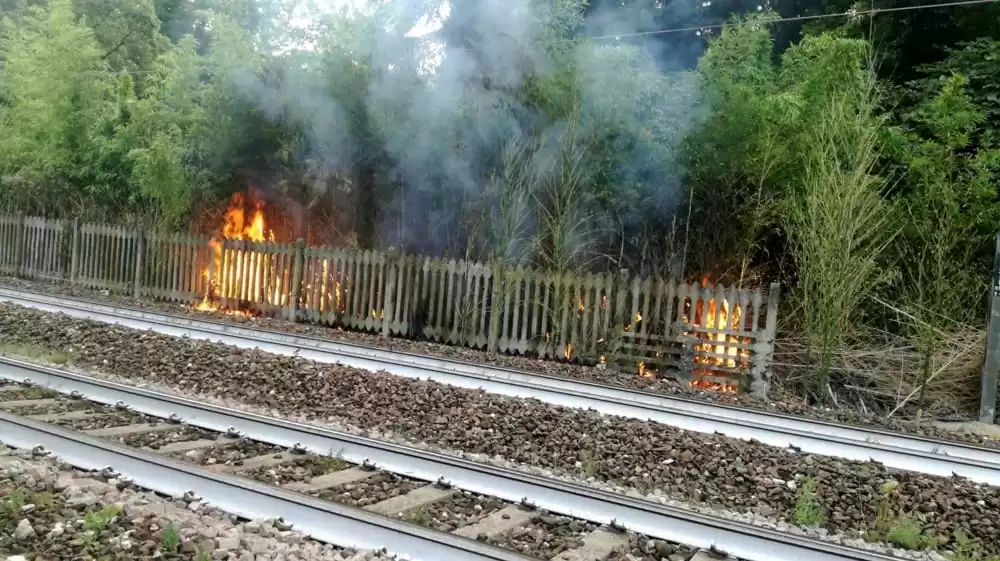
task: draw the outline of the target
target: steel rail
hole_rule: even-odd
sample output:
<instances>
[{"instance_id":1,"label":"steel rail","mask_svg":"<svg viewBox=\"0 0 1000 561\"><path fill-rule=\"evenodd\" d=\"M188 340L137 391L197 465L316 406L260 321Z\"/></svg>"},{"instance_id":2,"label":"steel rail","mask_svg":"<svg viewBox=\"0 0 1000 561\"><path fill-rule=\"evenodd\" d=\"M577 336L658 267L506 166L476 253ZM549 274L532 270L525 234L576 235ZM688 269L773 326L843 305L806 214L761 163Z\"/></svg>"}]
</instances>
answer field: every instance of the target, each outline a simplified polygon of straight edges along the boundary
<instances>
[{"instance_id":1,"label":"steel rail","mask_svg":"<svg viewBox=\"0 0 1000 561\"><path fill-rule=\"evenodd\" d=\"M777 447L794 447L804 452L859 461L877 461L891 467L946 477L956 475L1000 487L1000 450L786 415L604 385L561 377L525 372L286 333L109 305L85 300L0 288L0 300L51 312L170 335L219 342L242 348L256 348L267 352L376 371L380 370L404 377L435 380L442 383L516 397L531 398L572 408L591 409L605 414L652 421L701 433L720 433L730 437L757 441Z\"/></svg>"},{"instance_id":2,"label":"steel rail","mask_svg":"<svg viewBox=\"0 0 1000 561\"><path fill-rule=\"evenodd\" d=\"M704 549L714 548L746 561L832 561L836 560L889 561L890 557L698 513L582 486L487 465L449 456L284 420L208 404L194 400L115 383L80 374L9 359L0 359L0 378L32 384L106 404L112 404L157 417L170 419L215 431L240 434L251 439L323 455L336 455L348 462L380 469L416 479L447 484L463 490L522 503L566 515L630 530L653 537Z\"/></svg>"},{"instance_id":3,"label":"steel rail","mask_svg":"<svg viewBox=\"0 0 1000 561\"><path fill-rule=\"evenodd\" d=\"M109 467L141 487L178 498L191 491L208 504L246 519L281 518L296 530L321 541L344 547L363 549L382 549L409 559L427 561L455 560L470 561L526 561L526 557L470 539L418 526L362 510L344 506L237 477L219 474L148 452L127 447L52 425L13 415L0 411L0 441L13 447L32 450L40 446L65 462L85 470L99 470Z\"/></svg>"}]
</instances>

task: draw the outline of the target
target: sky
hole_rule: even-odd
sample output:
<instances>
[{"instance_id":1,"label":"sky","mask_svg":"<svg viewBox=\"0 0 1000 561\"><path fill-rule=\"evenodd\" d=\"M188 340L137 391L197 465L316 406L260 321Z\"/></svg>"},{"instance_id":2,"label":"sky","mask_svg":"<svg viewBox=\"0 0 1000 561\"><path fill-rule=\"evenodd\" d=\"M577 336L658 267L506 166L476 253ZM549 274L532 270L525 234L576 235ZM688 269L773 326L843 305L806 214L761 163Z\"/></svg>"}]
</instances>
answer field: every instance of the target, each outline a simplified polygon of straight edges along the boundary
<instances>
[{"instance_id":1,"label":"sky","mask_svg":"<svg viewBox=\"0 0 1000 561\"><path fill-rule=\"evenodd\" d=\"M335 13L345 10L356 13L364 11L370 0L314 0L308 1L298 6L290 20L290 24L295 27L307 28L321 14ZM450 14L451 6L450 0L440 0L440 6L435 13L422 17L413 28L404 35L410 38L417 38L425 36L439 30ZM421 73L434 73L442 61L444 45L437 41L432 41L424 45L426 54L421 65ZM315 47L310 44L300 44L293 48L311 50Z\"/></svg>"},{"instance_id":2,"label":"sky","mask_svg":"<svg viewBox=\"0 0 1000 561\"><path fill-rule=\"evenodd\" d=\"M450 13L450 0L441 0L441 4L436 13L421 19L405 36L414 38L424 36L441 28L443 20L447 18ZM351 12L363 11L369 0L313 0L314 8L321 13L330 13L346 9ZM311 9L303 7L296 16L292 18L291 24L305 26L309 24L316 15Z\"/></svg>"}]
</instances>

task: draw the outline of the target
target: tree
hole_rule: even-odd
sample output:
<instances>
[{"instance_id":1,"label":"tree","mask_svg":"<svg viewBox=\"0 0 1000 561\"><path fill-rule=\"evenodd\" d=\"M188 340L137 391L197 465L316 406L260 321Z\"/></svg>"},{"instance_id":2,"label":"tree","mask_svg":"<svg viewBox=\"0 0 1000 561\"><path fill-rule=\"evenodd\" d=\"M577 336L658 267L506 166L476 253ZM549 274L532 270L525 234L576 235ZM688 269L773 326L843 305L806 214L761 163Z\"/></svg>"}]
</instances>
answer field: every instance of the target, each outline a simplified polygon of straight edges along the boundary
<instances>
[{"instance_id":1,"label":"tree","mask_svg":"<svg viewBox=\"0 0 1000 561\"><path fill-rule=\"evenodd\" d=\"M35 7L13 28L8 28L2 44L6 59L0 75L8 102L2 110L4 133L0 141L0 169L4 169L5 197L26 210L44 211L51 201L61 201L68 206L59 211L69 214L79 209L90 195L112 204L119 199L114 177L110 177L100 170L99 139L112 111L114 99L109 95L113 88L101 48L92 30L77 23L68 0L52 1L48 11Z\"/></svg>"},{"instance_id":2,"label":"tree","mask_svg":"<svg viewBox=\"0 0 1000 561\"><path fill-rule=\"evenodd\" d=\"M996 186L1000 173L1000 152L983 132L984 114L966 91L968 80L959 73L936 78L937 92L902 117L899 127L891 131L889 152L902 164L903 176L901 182L904 230L897 247L902 273L899 283L908 320L904 322L923 358L919 403L921 407L935 357L947 333L957 326L978 320L985 293L982 289L990 265L989 252L1000 214Z\"/></svg>"}]
</instances>

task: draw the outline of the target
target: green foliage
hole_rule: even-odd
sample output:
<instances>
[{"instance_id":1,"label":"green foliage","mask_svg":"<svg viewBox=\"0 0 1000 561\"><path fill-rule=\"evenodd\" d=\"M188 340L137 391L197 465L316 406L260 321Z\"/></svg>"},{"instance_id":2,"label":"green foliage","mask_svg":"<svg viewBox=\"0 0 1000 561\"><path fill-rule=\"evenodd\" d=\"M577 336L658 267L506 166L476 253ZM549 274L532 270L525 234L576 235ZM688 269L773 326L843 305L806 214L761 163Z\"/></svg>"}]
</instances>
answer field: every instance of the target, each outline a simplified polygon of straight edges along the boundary
<instances>
[{"instance_id":1,"label":"green foliage","mask_svg":"<svg viewBox=\"0 0 1000 561\"><path fill-rule=\"evenodd\" d=\"M967 93L968 79L959 73L933 79L934 90L925 92L930 96L903 114L898 125L886 134L886 153L898 163L903 227L895 252L901 265L898 286L905 312L905 325L923 356L920 404L932 369L934 357L949 330L978 320L985 293L982 287L988 276L991 243L1000 214L996 198L996 183L1000 169L1000 154L982 128L986 115Z\"/></svg>"},{"instance_id":2,"label":"green foliage","mask_svg":"<svg viewBox=\"0 0 1000 561\"><path fill-rule=\"evenodd\" d=\"M868 539L875 541L884 541L905 549L918 550L933 548L937 546L937 540L933 535L925 533L920 523L911 517L900 512L894 505L899 500L899 482L894 480L889 480L881 486L875 505L875 526L868 531Z\"/></svg>"},{"instance_id":3,"label":"green foliage","mask_svg":"<svg viewBox=\"0 0 1000 561\"><path fill-rule=\"evenodd\" d=\"M951 19L927 16L932 11L816 23L800 37L797 25L774 23L777 13L745 15L747 6L721 2L676 17L666 4L649 1L526 0L500 17L477 3L455 5L432 41L405 35L439 7L433 2L375 2L360 11L321 13L293 0L0 0L0 207L36 214L183 228L207 205L251 184L263 184L268 193L300 210L310 233L328 234L345 244L491 260L499 280L527 264L562 271L625 268L642 275L674 276L694 273L741 286L784 280L792 290L792 324L807 335L815 375L809 387L821 389L830 371L831 352L859 320L871 320L858 312L872 295L902 312L890 324L912 338L926 358L924 378L943 334L958 323L977 321L997 218L1000 52L994 7L971 8ZM584 41L583 31L605 34L599 27L626 11L647 21L637 27L675 27L673 17L700 24L729 19L734 24L693 39L686 34L644 37L643 41ZM782 16L845 11L846 1L778 6ZM877 82L871 45L880 47L881 75L892 81ZM647 49L646 39L671 49Z\"/></svg>"},{"instance_id":4,"label":"green foliage","mask_svg":"<svg viewBox=\"0 0 1000 561\"><path fill-rule=\"evenodd\" d=\"M794 164L794 154L787 153L796 149L790 138L797 125L800 100L782 90L779 83L779 69L772 62L773 41L763 23L773 17L754 18L742 25L724 29L720 37L711 43L698 66L704 98L709 111L708 119L685 140L685 162L692 184L692 223L700 250L690 257L697 268L707 272L714 268L726 271L738 266L741 277L768 231L775 227L778 214L777 206L785 191L783 179L791 173L787 166Z\"/></svg>"},{"instance_id":5,"label":"green foliage","mask_svg":"<svg viewBox=\"0 0 1000 561\"><path fill-rule=\"evenodd\" d=\"M0 503L0 527L6 527L15 524L19 521L23 506L26 504L26 498L24 490L16 489L6 495Z\"/></svg>"},{"instance_id":6,"label":"green foliage","mask_svg":"<svg viewBox=\"0 0 1000 561\"><path fill-rule=\"evenodd\" d=\"M966 82L964 89L969 100L982 114L982 121L977 125L983 135L995 142L1000 141L1000 40L985 38L980 38L972 41L963 43L947 50L947 57L940 61L922 66L920 70L926 76L909 84L910 96L919 102L935 95L940 87L941 80L953 75L962 75Z\"/></svg>"},{"instance_id":7,"label":"green foliage","mask_svg":"<svg viewBox=\"0 0 1000 561\"><path fill-rule=\"evenodd\" d=\"M170 554L176 554L180 548L182 540L178 526L173 521L169 521L163 529L161 539L161 548L163 552Z\"/></svg>"},{"instance_id":8,"label":"green foliage","mask_svg":"<svg viewBox=\"0 0 1000 561\"><path fill-rule=\"evenodd\" d=\"M600 459L598 457L596 452L592 450L583 450L581 453L581 465L584 475L589 478L595 476L600 471L601 465Z\"/></svg>"},{"instance_id":9,"label":"green foliage","mask_svg":"<svg viewBox=\"0 0 1000 561\"><path fill-rule=\"evenodd\" d=\"M827 513L825 507L820 503L817 491L818 479L814 477L806 477L796 492L796 500L793 515L795 523L801 526L808 527L816 527L821 526L825 523Z\"/></svg>"},{"instance_id":10,"label":"green foliage","mask_svg":"<svg viewBox=\"0 0 1000 561\"><path fill-rule=\"evenodd\" d=\"M982 547L972 542L965 533L960 530L955 530L953 537L954 552L952 556L952 561L1000 561L1000 555L986 551L996 551L996 546L989 548Z\"/></svg>"},{"instance_id":11,"label":"green foliage","mask_svg":"<svg viewBox=\"0 0 1000 561\"><path fill-rule=\"evenodd\" d=\"M711 112L705 124L689 138L688 163L694 183L696 208L711 213L712 218L692 213L700 237L716 250L713 260L723 263L735 282L742 283L762 252L779 235L796 268L794 296L815 363L817 375L809 382L821 387L826 383L831 353L856 317L857 306L881 280L881 255L894 234L889 207L883 200L884 181L878 177L878 143L885 119L878 112L879 94L866 42L827 35L808 37L787 49L776 64L772 57L773 44L764 23L770 15L727 29L710 45L699 66ZM713 201L733 201L719 211ZM733 228L718 228L720 222Z\"/></svg>"},{"instance_id":12,"label":"green foliage","mask_svg":"<svg viewBox=\"0 0 1000 561\"><path fill-rule=\"evenodd\" d=\"M849 331L860 304L884 278L881 259L893 236L895 227L890 218L890 209L880 195L885 183L875 175L879 121L874 113L875 101L873 89L836 96L829 100L823 114L818 115L804 139L808 146L804 174L798 187L788 199L786 222L797 272L796 296L800 305L804 329L816 368L813 380L817 396L824 396L833 351L840 346L842 336Z\"/></svg>"},{"instance_id":13,"label":"green foliage","mask_svg":"<svg viewBox=\"0 0 1000 561\"><path fill-rule=\"evenodd\" d=\"M896 546L911 550L921 550L933 547L937 541L931 536L925 534L920 524L912 518L905 516L899 516L892 523L886 535L886 541Z\"/></svg>"},{"instance_id":14,"label":"green foliage","mask_svg":"<svg viewBox=\"0 0 1000 561\"><path fill-rule=\"evenodd\" d=\"M122 510L120 506L116 505L107 505L99 510L89 512L85 515L84 524L85 529L100 532L107 529L116 517L120 515Z\"/></svg>"},{"instance_id":15,"label":"green foliage","mask_svg":"<svg viewBox=\"0 0 1000 561\"><path fill-rule=\"evenodd\" d=\"M72 7L67 0L52 1L48 12L34 8L14 27L8 27L0 45L6 59L0 75L8 102L1 110L4 133L0 139L0 168L4 176L14 175L14 181L27 188L5 189L4 196L19 206L38 209L51 200L60 200L71 205L80 201L85 191L95 192L101 188L101 131L109 122L113 108L113 99L110 94L111 79L92 30L75 22Z\"/></svg>"},{"instance_id":16,"label":"green foliage","mask_svg":"<svg viewBox=\"0 0 1000 561\"><path fill-rule=\"evenodd\" d=\"M1 71L5 104L0 107L0 120L5 134L0 140L0 200L30 213L150 221L176 227L211 187L231 175L234 162L228 154L239 150L239 139L254 138L241 128L254 125L252 120L234 118L242 103L233 76L255 69L251 42L236 26L216 16L212 51L199 55L199 45L189 37L171 47L154 31L159 25L151 4L54 1L46 7L27 10L17 26L6 26L0 49L7 61ZM137 70L137 79L120 70ZM96 28L86 25L97 19Z\"/></svg>"}]
</instances>

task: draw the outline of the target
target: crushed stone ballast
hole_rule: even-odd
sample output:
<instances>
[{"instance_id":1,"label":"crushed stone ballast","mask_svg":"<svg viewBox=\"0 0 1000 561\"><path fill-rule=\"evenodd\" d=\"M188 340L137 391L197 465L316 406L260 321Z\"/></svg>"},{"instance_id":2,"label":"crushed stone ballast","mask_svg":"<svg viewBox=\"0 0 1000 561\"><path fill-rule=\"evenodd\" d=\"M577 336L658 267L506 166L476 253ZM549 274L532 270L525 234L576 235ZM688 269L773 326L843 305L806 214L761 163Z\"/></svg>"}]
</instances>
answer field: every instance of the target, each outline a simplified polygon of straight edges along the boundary
<instances>
[{"instance_id":1,"label":"crushed stone ballast","mask_svg":"<svg viewBox=\"0 0 1000 561\"><path fill-rule=\"evenodd\" d=\"M663 505L434 453L218 406L102 380L85 375L8 359L0 359L0 379L41 387L116 408L322 456L335 456L349 463L483 495L600 524L619 531L627 531L751 561L782 560L793 561L888 561L891 557ZM271 487L257 484L228 490L229 480L202 474L197 468L166 462L158 465L155 456L127 449L128 453L115 460L118 449L57 427L0 413L0 439L19 448L41 444L70 463L92 470L110 466L134 479L139 485L177 496L191 489L216 506L243 516L282 517L298 529L320 539L329 523L310 519L318 504L289 505L290 494L282 490L268 495L266 504L257 503L249 495ZM352 533L332 536L330 542L347 547L403 549L414 559L504 559L508 557L484 557L482 551L467 552L455 557L419 557L412 552L432 551L421 548L456 547L456 543L430 544L425 534L394 541L384 541L391 529L383 529L362 543L332 541L356 536ZM182 468L175 480L165 471Z\"/></svg>"},{"instance_id":2,"label":"crushed stone ballast","mask_svg":"<svg viewBox=\"0 0 1000 561\"><path fill-rule=\"evenodd\" d=\"M51 453L63 461L84 470L111 470L141 487L170 496L194 496L222 510L248 519L279 518L299 531L329 543L366 549L382 549L404 554L415 560L524 561L522 556L472 540L408 524L359 509L345 507L263 484L202 469L156 454L120 445L53 425L0 411L0 440L8 446Z\"/></svg>"},{"instance_id":3,"label":"crushed stone ballast","mask_svg":"<svg viewBox=\"0 0 1000 561\"><path fill-rule=\"evenodd\" d=\"M876 461L893 468L946 477L954 475L1000 487L1000 450L873 429L638 391L548 375L530 373L279 332L108 305L89 301L0 288L0 301L74 317L177 336L223 343L233 346L374 371L383 371L408 378L427 379L450 385L521 398L532 398L555 405L595 410L601 413L657 422L685 430L718 434L780 447L794 447L804 452L859 461Z\"/></svg>"}]
</instances>

